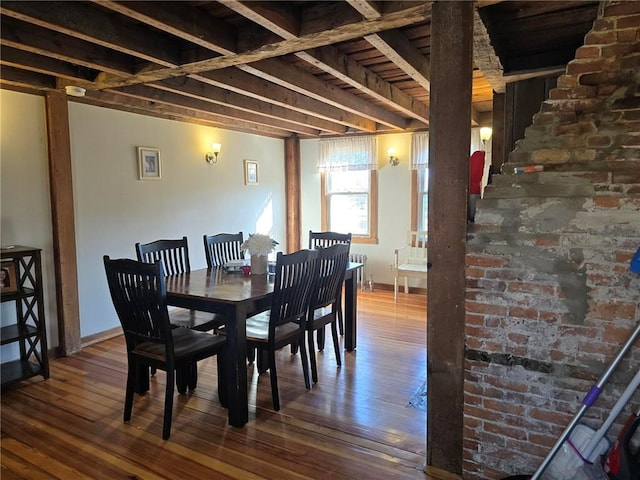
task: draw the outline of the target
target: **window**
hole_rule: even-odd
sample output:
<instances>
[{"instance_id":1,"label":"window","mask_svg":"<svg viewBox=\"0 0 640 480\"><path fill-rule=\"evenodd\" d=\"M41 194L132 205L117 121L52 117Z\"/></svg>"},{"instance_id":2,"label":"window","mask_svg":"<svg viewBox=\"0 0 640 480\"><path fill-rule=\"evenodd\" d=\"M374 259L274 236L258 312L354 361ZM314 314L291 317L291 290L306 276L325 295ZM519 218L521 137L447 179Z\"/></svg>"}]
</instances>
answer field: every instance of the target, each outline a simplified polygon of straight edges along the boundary
<instances>
[{"instance_id":1,"label":"window","mask_svg":"<svg viewBox=\"0 0 640 480\"><path fill-rule=\"evenodd\" d=\"M352 233L352 243L377 243L377 175L375 162L376 138L360 137L356 138L324 140L320 142L320 158L318 164L321 174L321 182L322 202L321 206L322 220L322 229L344 233Z\"/></svg>"},{"instance_id":2,"label":"window","mask_svg":"<svg viewBox=\"0 0 640 480\"><path fill-rule=\"evenodd\" d=\"M412 157L411 161L412 175L412 207L411 224L412 230L424 231L428 230L428 193L429 171L428 164L429 156L429 134L427 132L412 134Z\"/></svg>"},{"instance_id":3,"label":"window","mask_svg":"<svg viewBox=\"0 0 640 480\"><path fill-rule=\"evenodd\" d=\"M415 190L414 198L416 198L415 224L411 226L413 230L424 231L428 230L428 191L429 169L427 168L414 170L413 177L413 182Z\"/></svg>"}]
</instances>

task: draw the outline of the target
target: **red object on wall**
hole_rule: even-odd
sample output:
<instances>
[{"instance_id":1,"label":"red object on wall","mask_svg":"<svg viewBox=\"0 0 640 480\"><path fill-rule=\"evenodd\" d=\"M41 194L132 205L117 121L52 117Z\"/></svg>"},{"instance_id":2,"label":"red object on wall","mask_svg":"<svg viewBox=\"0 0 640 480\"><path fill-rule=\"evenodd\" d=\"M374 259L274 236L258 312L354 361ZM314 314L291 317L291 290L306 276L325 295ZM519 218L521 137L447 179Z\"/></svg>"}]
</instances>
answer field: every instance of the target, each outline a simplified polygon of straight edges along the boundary
<instances>
[{"instance_id":1,"label":"red object on wall","mask_svg":"<svg viewBox=\"0 0 640 480\"><path fill-rule=\"evenodd\" d=\"M481 184L484 172L485 158L485 151L476 151L471 155L469 167L469 194L481 194Z\"/></svg>"}]
</instances>

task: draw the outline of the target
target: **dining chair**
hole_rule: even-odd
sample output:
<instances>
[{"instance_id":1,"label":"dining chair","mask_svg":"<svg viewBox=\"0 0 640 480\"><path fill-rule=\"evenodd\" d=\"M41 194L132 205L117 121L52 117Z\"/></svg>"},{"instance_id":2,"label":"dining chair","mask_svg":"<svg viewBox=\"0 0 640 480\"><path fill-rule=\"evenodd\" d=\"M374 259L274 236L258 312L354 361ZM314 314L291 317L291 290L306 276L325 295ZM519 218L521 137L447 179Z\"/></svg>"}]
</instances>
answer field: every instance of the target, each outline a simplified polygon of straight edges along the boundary
<instances>
[{"instance_id":1,"label":"dining chair","mask_svg":"<svg viewBox=\"0 0 640 480\"><path fill-rule=\"evenodd\" d=\"M165 275L176 275L191 272L187 237L185 236L180 239L163 239L144 244L136 243L135 247L138 261L149 263L161 261ZM224 315L185 309L177 308L170 311L170 318L171 324L177 327L184 327L200 331L207 331L214 330L224 324L225 320Z\"/></svg>"},{"instance_id":2,"label":"dining chair","mask_svg":"<svg viewBox=\"0 0 640 480\"><path fill-rule=\"evenodd\" d=\"M426 279L429 267L428 258L428 231L408 231L406 235L406 243L401 247L394 250L394 260L393 264L394 280L394 302L397 302L399 278L404 277L404 292L408 294L408 277L415 278Z\"/></svg>"},{"instance_id":3,"label":"dining chair","mask_svg":"<svg viewBox=\"0 0 640 480\"><path fill-rule=\"evenodd\" d=\"M246 320L247 348L254 348L257 352L258 371L263 374L268 368L270 375L273 407L277 412L280 408L275 351L295 342L300 345L300 355L306 389L311 389L308 360L304 339L304 318L307 313L311 296L311 291L317 275L317 265L318 250L301 250L290 254L278 253L276 258L274 288L270 310L250 317Z\"/></svg>"},{"instance_id":4,"label":"dining chair","mask_svg":"<svg viewBox=\"0 0 640 480\"><path fill-rule=\"evenodd\" d=\"M244 257L244 252L240 249L243 242L243 231L236 234L222 233L214 235L203 235L205 255L208 268L224 266L228 262L234 260L242 260Z\"/></svg>"},{"instance_id":5,"label":"dining chair","mask_svg":"<svg viewBox=\"0 0 640 480\"><path fill-rule=\"evenodd\" d=\"M341 233L329 231L315 232L309 230L309 249L320 248L325 248L337 244L344 244L351 245L352 235L351 233ZM340 335L344 335L344 329L343 312L341 302L341 298L340 300L338 314L338 326ZM324 338L319 331L318 342L320 346L324 346Z\"/></svg>"},{"instance_id":6,"label":"dining chair","mask_svg":"<svg viewBox=\"0 0 640 480\"><path fill-rule=\"evenodd\" d=\"M305 322L305 329L307 333L308 349L313 383L317 383L318 379L314 341L314 333L330 324L337 365L341 367L341 358L337 327L337 319L340 308L341 291L349 258L349 246L345 244L335 244L335 245L318 250L318 273L312 290L310 304ZM322 346L318 346L321 351Z\"/></svg>"},{"instance_id":7,"label":"dining chair","mask_svg":"<svg viewBox=\"0 0 640 480\"><path fill-rule=\"evenodd\" d=\"M218 375L224 375L224 349L227 341L224 336L183 328L171 328L166 300L165 273L161 262L147 263L129 259L111 259L105 255L103 259L110 294L125 336L127 353L127 375L124 414L124 421L129 422L131 418L134 393L142 372L151 368L166 371L166 381L162 437L165 441L170 437L174 389L176 383L180 393L195 389L197 381L197 361L217 355ZM219 398L222 405L226 407L226 391L219 389Z\"/></svg>"}]
</instances>

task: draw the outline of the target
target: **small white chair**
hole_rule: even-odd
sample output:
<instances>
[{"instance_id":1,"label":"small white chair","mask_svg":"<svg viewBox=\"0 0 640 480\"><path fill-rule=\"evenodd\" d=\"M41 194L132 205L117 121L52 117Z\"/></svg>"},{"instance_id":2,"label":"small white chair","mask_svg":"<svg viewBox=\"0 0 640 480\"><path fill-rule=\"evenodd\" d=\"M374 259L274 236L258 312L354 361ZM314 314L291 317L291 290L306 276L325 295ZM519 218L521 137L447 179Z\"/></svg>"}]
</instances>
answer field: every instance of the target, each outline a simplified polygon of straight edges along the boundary
<instances>
[{"instance_id":1,"label":"small white chair","mask_svg":"<svg viewBox=\"0 0 640 480\"><path fill-rule=\"evenodd\" d=\"M427 231L409 231L407 234L407 243L402 247L394 250L394 301L397 302L398 282L398 277L404 277L404 292L408 293L408 277L426 279L428 270L427 251Z\"/></svg>"}]
</instances>

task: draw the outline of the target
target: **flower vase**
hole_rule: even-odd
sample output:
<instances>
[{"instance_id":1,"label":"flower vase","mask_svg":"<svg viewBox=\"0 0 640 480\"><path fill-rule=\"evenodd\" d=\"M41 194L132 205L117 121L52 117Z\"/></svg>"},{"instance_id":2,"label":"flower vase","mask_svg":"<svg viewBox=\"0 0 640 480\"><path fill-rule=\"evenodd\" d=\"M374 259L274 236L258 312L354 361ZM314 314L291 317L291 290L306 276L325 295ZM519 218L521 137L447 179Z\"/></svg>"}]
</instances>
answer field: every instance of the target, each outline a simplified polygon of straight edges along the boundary
<instances>
[{"instance_id":1,"label":"flower vase","mask_svg":"<svg viewBox=\"0 0 640 480\"><path fill-rule=\"evenodd\" d=\"M267 256L251 255L251 275L261 275L267 273L268 265L268 260Z\"/></svg>"}]
</instances>

